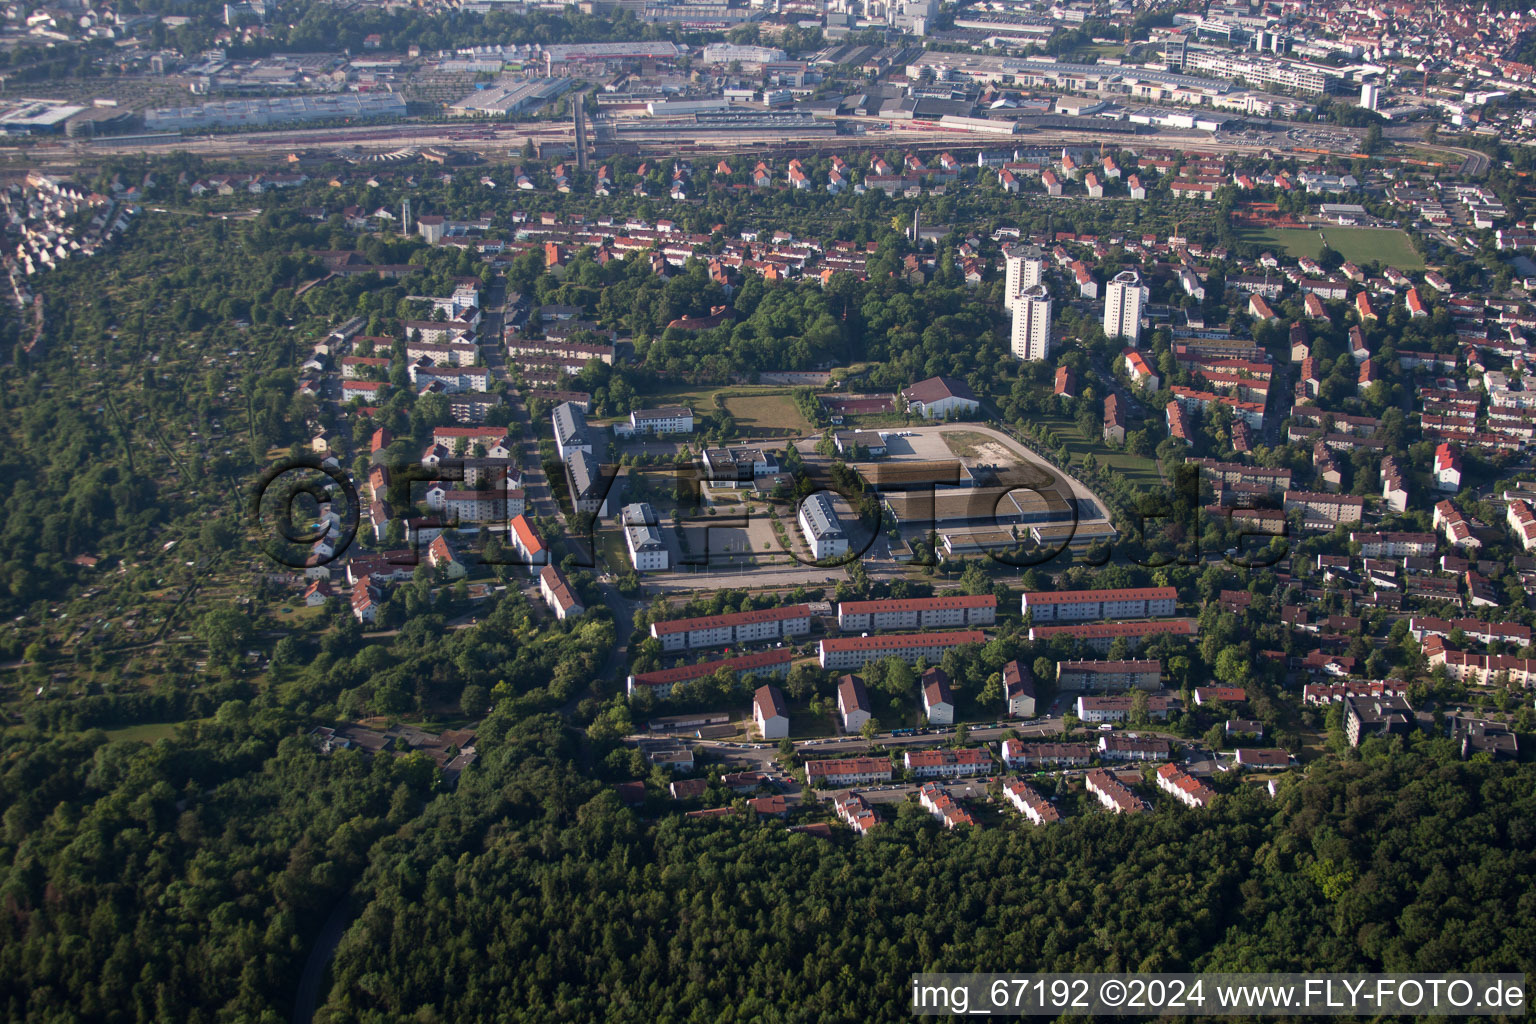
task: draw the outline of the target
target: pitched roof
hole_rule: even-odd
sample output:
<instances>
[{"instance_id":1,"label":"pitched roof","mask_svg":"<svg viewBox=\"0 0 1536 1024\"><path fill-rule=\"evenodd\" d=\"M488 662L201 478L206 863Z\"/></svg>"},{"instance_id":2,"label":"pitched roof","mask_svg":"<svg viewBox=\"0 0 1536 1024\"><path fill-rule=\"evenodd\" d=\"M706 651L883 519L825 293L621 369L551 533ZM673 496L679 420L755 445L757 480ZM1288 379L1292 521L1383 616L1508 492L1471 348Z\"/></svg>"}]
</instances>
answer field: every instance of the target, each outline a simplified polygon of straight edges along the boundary
<instances>
[{"instance_id":1,"label":"pitched roof","mask_svg":"<svg viewBox=\"0 0 1536 1024\"><path fill-rule=\"evenodd\" d=\"M913 384L900 393L910 402L925 404L932 404L951 397L971 401L977 401L975 394L963 381L947 376L936 376Z\"/></svg>"}]
</instances>

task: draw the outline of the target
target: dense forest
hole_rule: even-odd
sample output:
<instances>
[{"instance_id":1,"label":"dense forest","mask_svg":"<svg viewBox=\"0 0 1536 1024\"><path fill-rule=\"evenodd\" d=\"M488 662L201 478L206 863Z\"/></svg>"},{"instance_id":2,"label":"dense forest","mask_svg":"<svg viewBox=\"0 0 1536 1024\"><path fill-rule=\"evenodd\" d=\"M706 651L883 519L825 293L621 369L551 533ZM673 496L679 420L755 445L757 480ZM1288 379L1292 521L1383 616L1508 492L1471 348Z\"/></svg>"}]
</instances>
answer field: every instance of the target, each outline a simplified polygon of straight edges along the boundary
<instances>
[{"instance_id":1,"label":"dense forest","mask_svg":"<svg viewBox=\"0 0 1536 1024\"><path fill-rule=\"evenodd\" d=\"M435 767L420 757L317 756L283 711L230 700L210 722L153 746L105 742L101 733L47 743L9 733L1 742L4 833L0 848L0 1010L9 1021L288 1020L296 975L322 918L351 890L359 909L342 942L320 1021L480 1020L906 1020L906 978L917 970L1532 970L1536 943L1525 923L1536 910L1536 806L1530 766L1457 761L1447 740L1368 741L1359 760L1315 766L1271 797L1241 785L1202 813L1167 806L1131 819L1083 810L1057 826L1033 829L1015 820L996 828L947 834L913 804L901 809L868 838L800 836L773 822L644 820L582 772L580 747L556 717L497 709L482 727L487 752L453 791L434 793Z\"/></svg>"}]
</instances>

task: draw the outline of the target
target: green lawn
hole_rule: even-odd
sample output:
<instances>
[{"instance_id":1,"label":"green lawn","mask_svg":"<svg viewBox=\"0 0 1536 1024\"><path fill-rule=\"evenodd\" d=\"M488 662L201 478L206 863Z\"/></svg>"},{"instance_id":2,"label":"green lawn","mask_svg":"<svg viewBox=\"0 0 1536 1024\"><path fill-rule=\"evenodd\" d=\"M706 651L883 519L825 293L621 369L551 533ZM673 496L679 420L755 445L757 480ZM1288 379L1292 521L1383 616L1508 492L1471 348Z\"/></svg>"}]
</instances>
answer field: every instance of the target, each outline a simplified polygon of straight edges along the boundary
<instances>
[{"instance_id":1,"label":"green lawn","mask_svg":"<svg viewBox=\"0 0 1536 1024\"><path fill-rule=\"evenodd\" d=\"M775 394L732 394L724 399L727 408L744 437L802 436L814 432L814 427L803 417L790 392Z\"/></svg>"},{"instance_id":2,"label":"green lawn","mask_svg":"<svg viewBox=\"0 0 1536 1024\"><path fill-rule=\"evenodd\" d=\"M596 538L599 553L609 571L620 575L629 570L630 566L626 545L621 532L616 529L599 530Z\"/></svg>"},{"instance_id":3,"label":"green lawn","mask_svg":"<svg viewBox=\"0 0 1536 1024\"><path fill-rule=\"evenodd\" d=\"M1324 240L1347 261L1357 263L1381 262L1403 270L1424 269L1423 259L1413 247L1409 236L1401 230L1385 228L1361 228L1326 227L1315 229L1266 229L1239 232L1240 240L1265 248L1282 250L1292 257L1310 256L1315 258L1321 254Z\"/></svg>"},{"instance_id":4,"label":"green lawn","mask_svg":"<svg viewBox=\"0 0 1536 1024\"><path fill-rule=\"evenodd\" d=\"M1048 425L1065 444L1076 465L1085 453L1092 452L1098 463L1125 477L1137 487L1149 490L1159 489L1164 485L1156 461L1105 445L1097 433L1090 439L1084 438L1075 420L1057 416L1036 416L1034 422Z\"/></svg>"},{"instance_id":5,"label":"green lawn","mask_svg":"<svg viewBox=\"0 0 1536 1024\"><path fill-rule=\"evenodd\" d=\"M104 731L111 741L138 741L152 744L160 739L172 737L180 723L146 723Z\"/></svg>"},{"instance_id":6,"label":"green lawn","mask_svg":"<svg viewBox=\"0 0 1536 1024\"><path fill-rule=\"evenodd\" d=\"M722 394L727 409L737 423L742 440L802 435L813 432L814 428L801 414L794 400L793 389L782 386L755 387L738 385L694 387L662 383L638 393L644 404L649 407L680 405L691 407L697 417L715 413L715 395Z\"/></svg>"}]
</instances>

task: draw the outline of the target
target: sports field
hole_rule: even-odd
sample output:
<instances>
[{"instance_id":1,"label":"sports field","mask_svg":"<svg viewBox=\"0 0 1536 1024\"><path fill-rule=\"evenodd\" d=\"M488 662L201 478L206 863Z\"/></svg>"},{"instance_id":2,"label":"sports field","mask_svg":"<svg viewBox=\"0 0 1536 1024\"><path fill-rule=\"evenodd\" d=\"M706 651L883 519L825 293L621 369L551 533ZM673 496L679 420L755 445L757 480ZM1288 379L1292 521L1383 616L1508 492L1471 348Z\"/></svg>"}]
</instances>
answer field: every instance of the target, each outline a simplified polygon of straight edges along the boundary
<instances>
[{"instance_id":1,"label":"sports field","mask_svg":"<svg viewBox=\"0 0 1536 1024\"><path fill-rule=\"evenodd\" d=\"M1423 269L1423 259L1413 247L1409 236L1400 229L1325 227L1314 229L1265 229L1240 232L1238 237L1244 241L1265 248L1282 250L1293 258L1302 256L1319 257L1325 241L1347 261L1359 264L1378 262L1403 270Z\"/></svg>"}]
</instances>

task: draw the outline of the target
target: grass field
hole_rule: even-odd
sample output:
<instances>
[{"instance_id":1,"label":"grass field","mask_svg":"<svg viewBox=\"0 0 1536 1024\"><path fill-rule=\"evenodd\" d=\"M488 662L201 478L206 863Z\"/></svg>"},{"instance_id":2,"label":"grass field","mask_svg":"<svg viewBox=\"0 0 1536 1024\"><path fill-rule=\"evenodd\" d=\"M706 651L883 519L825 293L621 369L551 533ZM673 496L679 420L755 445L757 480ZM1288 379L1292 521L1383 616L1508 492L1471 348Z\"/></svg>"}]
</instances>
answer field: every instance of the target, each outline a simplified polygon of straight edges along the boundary
<instances>
[{"instance_id":1,"label":"grass field","mask_svg":"<svg viewBox=\"0 0 1536 1024\"><path fill-rule=\"evenodd\" d=\"M1163 484L1156 461L1106 446L1098 435L1090 439L1084 438L1075 421L1064 417L1037 416L1034 421L1049 426L1064 443L1076 464L1086 452L1092 452L1096 462L1125 477L1138 488L1149 490L1161 488Z\"/></svg>"},{"instance_id":2,"label":"grass field","mask_svg":"<svg viewBox=\"0 0 1536 1024\"><path fill-rule=\"evenodd\" d=\"M1330 227L1317 229L1270 229L1243 231L1238 235L1241 240L1266 248L1282 250L1292 257L1309 256L1314 258L1320 255L1324 240L1347 261L1362 264L1378 261L1401 270L1423 269L1423 259L1413 247L1407 234L1399 229Z\"/></svg>"},{"instance_id":3,"label":"grass field","mask_svg":"<svg viewBox=\"0 0 1536 1024\"><path fill-rule=\"evenodd\" d=\"M767 387L758 389L736 385L695 387L662 385L640 393L645 405L651 408L674 405L690 406L696 417L712 414L716 409L715 396L723 392L726 407L737 423L742 439L800 436L815 432L813 427L801 414L794 401L792 390L782 387Z\"/></svg>"},{"instance_id":4,"label":"grass field","mask_svg":"<svg viewBox=\"0 0 1536 1024\"><path fill-rule=\"evenodd\" d=\"M733 394L725 399L726 408L734 418L743 437L764 437L799 436L815 432L813 426L803 417L790 393L750 395Z\"/></svg>"},{"instance_id":5,"label":"grass field","mask_svg":"<svg viewBox=\"0 0 1536 1024\"><path fill-rule=\"evenodd\" d=\"M615 529L598 530L596 538L599 553L608 570L616 574L626 572L630 567L627 549L621 533Z\"/></svg>"},{"instance_id":6,"label":"grass field","mask_svg":"<svg viewBox=\"0 0 1536 1024\"><path fill-rule=\"evenodd\" d=\"M110 740L139 741L152 744L160 739L174 736L178 723L147 723L104 731Z\"/></svg>"}]
</instances>

